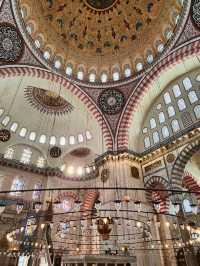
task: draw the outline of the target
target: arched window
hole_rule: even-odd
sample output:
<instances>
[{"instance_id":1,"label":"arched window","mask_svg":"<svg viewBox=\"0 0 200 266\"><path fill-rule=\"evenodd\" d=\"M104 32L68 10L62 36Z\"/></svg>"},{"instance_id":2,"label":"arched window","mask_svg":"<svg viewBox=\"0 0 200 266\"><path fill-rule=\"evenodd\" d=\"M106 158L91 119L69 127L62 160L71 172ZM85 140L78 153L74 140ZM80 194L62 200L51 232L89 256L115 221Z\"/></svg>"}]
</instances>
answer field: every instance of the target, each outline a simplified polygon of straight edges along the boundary
<instances>
[{"instance_id":1,"label":"arched window","mask_svg":"<svg viewBox=\"0 0 200 266\"><path fill-rule=\"evenodd\" d=\"M92 138L91 132L87 130L85 134L86 134L86 138L87 140L91 140Z\"/></svg>"},{"instance_id":2,"label":"arched window","mask_svg":"<svg viewBox=\"0 0 200 266\"><path fill-rule=\"evenodd\" d=\"M75 137L74 136L70 136L69 139L69 143L70 145L74 145L75 143Z\"/></svg>"},{"instance_id":3,"label":"arched window","mask_svg":"<svg viewBox=\"0 0 200 266\"><path fill-rule=\"evenodd\" d=\"M186 105L184 99L182 98L180 99L179 99L177 103L178 103L178 107L180 111L184 111L182 110L186 109Z\"/></svg>"},{"instance_id":4,"label":"arched window","mask_svg":"<svg viewBox=\"0 0 200 266\"><path fill-rule=\"evenodd\" d=\"M160 112L159 115L159 120L160 124L165 122L165 116L163 112Z\"/></svg>"},{"instance_id":5,"label":"arched window","mask_svg":"<svg viewBox=\"0 0 200 266\"><path fill-rule=\"evenodd\" d=\"M173 106L169 106L167 110L168 112L168 116L171 117L175 115L175 110Z\"/></svg>"},{"instance_id":6,"label":"arched window","mask_svg":"<svg viewBox=\"0 0 200 266\"><path fill-rule=\"evenodd\" d=\"M186 90L190 90L192 88L192 84L190 78L186 77L183 81L183 84Z\"/></svg>"},{"instance_id":7,"label":"arched window","mask_svg":"<svg viewBox=\"0 0 200 266\"><path fill-rule=\"evenodd\" d=\"M183 208L184 212L189 213L193 212L192 211L192 209L190 201L188 199L184 199L183 202Z\"/></svg>"},{"instance_id":8,"label":"arched window","mask_svg":"<svg viewBox=\"0 0 200 266\"><path fill-rule=\"evenodd\" d=\"M25 137L27 132L27 129L26 128L22 128L19 133L19 134L21 137Z\"/></svg>"},{"instance_id":9,"label":"arched window","mask_svg":"<svg viewBox=\"0 0 200 266\"><path fill-rule=\"evenodd\" d=\"M151 118L150 121L150 127L151 129L156 128L156 120L153 118Z\"/></svg>"},{"instance_id":10,"label":"arched window","mask_svg":"<svg viewBox=\"0 0 200 266\"><path fill-rule=\"evenodd\" d=\"M62 208L65 212L69 212L71 209L70 202L66 199L65 198L62 202Z\"/></svg>"},{"instance_id":11,"label":"arched window","mask_svg":"<svg viewBox=\"0 0 200 266\"><path fill-rule=\"evenodd\" d=\"M60 141L59 142L61 146L67 145L66 144L66 139L63 135L61 138L60 136Z\"/></svg>"},{"instance_id":12,"label":"arched window","mask_svg":"<svg viewBox=\"0 0 200 266\"><path fill-rule=\"evenodd\" d=\"M171 122L173 132L176 132L180 130L179 122L176 120L172 120L172 124Z\"/></svg>"},{"instance_id":13,"label":"arched window","mask_svg":"<svg viewBox=\"0 0 200 266\"><path fill-rule=\"evenodd\" d=\"M83 80L84 76L84 72L82 68L80 68L77 73L77 79L82 80Z\"/></svg>"},{"instance_id":14,"label":"arched window","mask_svg":"<svg viewBox=\"0 0 200 266\"><path fill-rule=\"evenodd\" d=\"M4 155L4 158L9 159L13 159L14 153L14 149L11 147L7 148L7 149Z\"/></svg>"},{"instance_id":15,"label":"arched window","mask_svg":"<svg viewBox=\"0 0 200 266\"><path fill-rule=\"evenodd\" d=\"M46 143L46 135L41 135L39 141L39 143L44 144Z\"/></svg>"},{"instance_id":16,"label":"arched window","mask_svg":"<svg viewBox=\"0 0 200 266\"><path fill-rule=\"evenodd\" d=\"M150 138L148 137L147 136L144 140L144 146L145 148L149 148L151 144L150 143Z\"/></svg>"},{"instance_id":17,"label":"arched window","mask_svg":"<svg viewBox=\"0 0 200 266\"><path fill-rule=\"evenodd\" d=\"M166 92L163 97L164 97L164 101L166 105L167 104L171 103L171 98L169 93L167 92Z\"/></svg>"},{"instance_id":18,"label":"arched window","mask_svg":"<svg viewBox=\"0 0 200 266\"><path fill-rule=\"evenodd\" d=\"M43 57L47 60L50 59L51 55L50 55L49 51L44 51Z\"/></svg>"},{"instance_id":19,"label":"arched window","mask_svg":"<svg viewBox=\"0 0 200 266\"><path fill-rule=\"evenodd\" d=\"M66 67L65 73L70 76L72 75L73 70L71 64L68 64Z\"/></svg>"},{"instance_id":20,"label":"arched window","mask_svg":"<svg viewBox=\"0 0 200 266\"><path fill-rule=\"evenodd\" d=\"M91 82L95 82L96 78L96 74L93 72L92 71L89 75L89 81Z\"/></svg>"},{"instance_id":21,"label":"arched window","mask_svg":"<svg viewBox=\"0 0 200 266\"><path fill-rule=\"evenodd\" d=\"M36 137L36 132L31 132L29 136L29 140L34 141L35 141Z\"/></svg>"},{"instance_id":22,"label":"arched window","mask_svg":"<svg viewBox=\"0 0 200 266\"><path fill-rule=\"evenodd\" d=\"M38 157L37 163L37 167L42 168L43 168L45 164L45 160L44 157L40 156L41 157Z\"/></svg>"},{"instance_id":23,"label":"arched window","mask_svg":"<svg viewBox=\"0 0 200 266\"><path fill-rule=\"evenodd\" d=\"M148 132L148 128L146 127L142 129L144 130L142 131L143 133L144 134Z\"/></svg>"},{"instance_id":24,"label":"arched window","mask_svg":"<svg viewBox=\"0 0 200 266\"><path fill-rule=\"evenodd\" d=\"M10 117L9 116L5 116L3 120L2 119L2 124L5 126L7 126L10 120Z\"/></svg>"},{"instance_id":25,"label":"arched window","mask_svg":"<svg viewBox=\"0 0 200 266\"><path fill-rule=\"evenodd\" d=\"M37 190L42 189L42 184L43 183L39 182L38 183L34 185L34 189L33 194L32 196L33 200L40 200L41 193L42 192Z\"/></svg>"},{"instance_id":26,"label":"arched window","mask_svg":"<svg viewBox=\"0 0 200 266\"><path fill-rule=\"evenodd\" d=\"M60 60L58 58L54 63L54 67L57 69L59 69L61 66L62 65Z\"/></svg>"},{"instance_id":27,"label":"arched window","mask_svg":"<svg viewBox=\"0 0 200 266\"><path fill-rule=\"evenodd\" d=\"M103 83L107 82L108 78L108 76L105 72L101 74L101 82Z\"/></svg>"},{"instance_id":28,"label":"arched window","mask_svg":"<svg viewBox=\"0 0 200 266\"><path fill-rule=\"evenodd\" d=\"M18 178L14 179L14 180L11 187L11 191L15 191L10 193L10 194L14 196L18 196L23 192L15 192L17 191L24 190L25 188L25 184L24 180L22 180L21 178Z\"/></svg>"},{"instance_id":29,"label":"arched window","mask_svg":"<svg viewBox=\"0 0 200 266\"><path fill-rule=\"evenodd\" d=\"M197 119L200 119L200 105L196 105L194 108L194 112Z\"/></svg>"},{"instance_id":30,"label":"arched window","mask_svg":"<svg viewBox=\"0 0 200 266\"><path fill-rule=\"evenodd\" d=\"M195 91L191 91L188 93L188 97L191 104L196 103L194 102L198 101L198 99L197 95Z\"/></svg>"},{"instance_id":31,"label":"arched window","mask_svg":"<svg viewBox=\"0 0 200 266\"><path fill-rule=\"evenodd\" d=\"M114 81L118 81L120 77L120 75L118 71L114 71L112 77Z\"/></svg>"},{"instance_id":32,"label":"arched window","mask_svg":"<svg viewBox=\"0 0 200 266\"><path fill-rule=\"evenodd\" d=\"M78 134L78 142L81 143L84 141L83 135L82 134Z\"/></svg>"},{"instance_id":33,"label":"arched window","mask_svg":"<svg viewBox=\"0 0 200 266\"><path fill-rule=\"evenodd\" d=\"M136 65L136 71L139 72L143 70L143 64L140 62L139 61Z\"/></svg>"},{"instance_id":34,"label":"arched window","mask_svg":"<svg viewBox=\"0 0 200 266\"><path fill-rule=\"evenodd\" d=\"M22 153L22 155L20 161L20 162L25 164L29 164L31 159L32 153L31 149L29 148L25 148Z\"/></svg>"},{"instance_id":35,"label":"arched window","mask_svg":"<svg viewBox=\"0 0 200 266\"><path fill-rule=\"evenodd\" d=\"M51 136L50 139L50 145L55 145L56 143L56 137L55 136Z\"/></svg>"},{"instance_id":36,"label":"arched window","mask_svg":"<svg viewBox=\"0 0 200 266\"><path fill-rule=\"evenodd\" d=\"M131 70L130 66L127 65L124 70L124 74L126 78L127 76L127 78L131 76Z\"/></svg>"},{"instance_id":37,"label":"arched window","mask_svg":"<svg viewBox=\"0 0 200 266\"><path fill-rule=\"evenodd\" d=\"M11 125L10 129L12 132L16 132L17 128L18 128L18 124L15 122Z\"/></svg>"},{"instance_id":38,"label":"arched window","mask_svg":"<svg viewBox=\"0 0 200 266\"><path fill-rule=\"evenodd\" d=\"M172 88L174 95L176 98L180 96L181 95L181 91L179 85L174 85Z\"/></svg>"},{"instance_id":39,"label":"arched window","mask_svg":"<svg viewBox=\"0 0 200 266\"><path fill-rule=\"evenodd\" d=\"M159 135L157 131L156 130L153 134L153 140L154 144L159 143L160 140Z\"/></svg>"},{"instance_id":40,"label":"arched window","mask_svg":"<svg viewBox=\"0 0 200 266\"><path fill-rule=\"evenodd\" d=\"M169 131L167 126L165 126L162 128L162 132L163 138L165 138L169 137Z\"/></svg>"}]
</instances>

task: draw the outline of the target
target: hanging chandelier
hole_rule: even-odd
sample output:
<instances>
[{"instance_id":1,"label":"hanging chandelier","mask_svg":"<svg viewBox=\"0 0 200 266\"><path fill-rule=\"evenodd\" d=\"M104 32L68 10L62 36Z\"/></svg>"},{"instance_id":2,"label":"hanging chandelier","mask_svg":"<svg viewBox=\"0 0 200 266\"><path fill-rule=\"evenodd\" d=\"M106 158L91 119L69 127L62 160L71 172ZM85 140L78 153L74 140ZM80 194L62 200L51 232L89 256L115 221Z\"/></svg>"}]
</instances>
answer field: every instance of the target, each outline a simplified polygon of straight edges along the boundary
<instances>
[{"instance_id":1,"label":"hanging chandelier","mask_svg":"<svg viewBox=\"0 0 200 266\"><path fill-rule=\"evenodd\" d=\"M102 240L109 240L109 236L112 230L112 226L114 223L113 219L109 217L105 217L103 218L99 218L96 223L97 225L97 229L99 233L102 237Z\"/></svg>"}]
</instances>

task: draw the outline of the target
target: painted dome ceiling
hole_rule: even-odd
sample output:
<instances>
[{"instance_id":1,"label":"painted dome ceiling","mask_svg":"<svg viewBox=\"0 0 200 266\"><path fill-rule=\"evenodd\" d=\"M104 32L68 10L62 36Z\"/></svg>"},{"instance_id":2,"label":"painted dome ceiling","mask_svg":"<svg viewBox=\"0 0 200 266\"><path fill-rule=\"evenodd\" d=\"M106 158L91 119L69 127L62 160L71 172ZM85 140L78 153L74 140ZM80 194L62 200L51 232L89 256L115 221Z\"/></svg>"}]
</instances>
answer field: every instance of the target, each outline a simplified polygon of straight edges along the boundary
<instances>
[{"instance_id":1,"label":"painted dome ceiling","mask_svg":"<svg viewBox=\"0 0 200 266\"><path fill-rule=\"evenodd\" d=\"M135 75L143 69L145 65L150 66L155 60L165 49L177 26L178 20L182 11L181 1L173 0L91 0L21 0L20 5L27 30L33 39L36 48L41 50L43 56L53 68L76 79L93 82L97 81L106 82L110 80L116 81L122 79Z\"/></svg>"}]
</instances>

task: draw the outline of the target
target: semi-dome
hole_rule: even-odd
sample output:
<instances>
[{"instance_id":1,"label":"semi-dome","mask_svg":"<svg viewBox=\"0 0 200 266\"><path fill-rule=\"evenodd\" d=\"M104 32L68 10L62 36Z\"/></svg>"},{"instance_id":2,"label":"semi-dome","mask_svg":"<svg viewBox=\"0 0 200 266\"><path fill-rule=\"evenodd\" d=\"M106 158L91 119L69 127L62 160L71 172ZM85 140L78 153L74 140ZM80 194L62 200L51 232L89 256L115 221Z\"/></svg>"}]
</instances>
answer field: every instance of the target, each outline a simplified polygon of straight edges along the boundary
<instances>
[{"instance_id":1,"label":"semi-dome","mask_svg":"<svg viewBox=\"0 0 200 266\"><path fill-rule=\"evenodd\" d=\"M152 65L157 59L167 48L176 31L182 12L182 1L173 0L145 1L100 0L96 1L92 0L56 1L36 0L21 0L20 5L27 32L31 35L36 49L40 50L43 58L48 62L51 67L65 75L70 76L80 81L99 82L118 81L136 75L146 68Z\"/></svg>"}]
</instances>

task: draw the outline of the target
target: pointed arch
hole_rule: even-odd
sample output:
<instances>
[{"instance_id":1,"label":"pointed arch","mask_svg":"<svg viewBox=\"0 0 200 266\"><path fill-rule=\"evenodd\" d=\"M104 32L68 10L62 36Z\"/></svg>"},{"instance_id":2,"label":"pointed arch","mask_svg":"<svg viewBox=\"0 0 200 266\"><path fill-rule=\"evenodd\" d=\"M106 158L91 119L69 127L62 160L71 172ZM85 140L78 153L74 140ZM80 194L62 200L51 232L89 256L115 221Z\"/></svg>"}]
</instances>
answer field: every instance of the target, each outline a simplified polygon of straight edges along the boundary
<instances>
[{"instance_id":1,"label":"pointed arch","mask_svg":"<svg viewBox=\"0 0 200 266\"><path fill-rule=\"evenodd\" d=\"M199 47L200 42L198 39L196 42L190 43L186 46L178 48L155 65L151 71L144 77L140 81L137 86L133 91L121 115L118 125L116 136L117 148L121 150L128 148L129 140L129 130L132 120L132 116L138 105L140 101L144 96L151 88L155 81L159 79L165 72L168 68L170 70L179 64L182 64L183 57L185 60L191 60L191 58L198 54L200 50L200 45ZM196 67L200 65L197 59L196 63Z\"/></svg>"},{"instance_id":2,"label":"pointed arch","mask_svg":"<svg viewBox=\"0 0 200 266\"><path fill-rule=\"evenodd\" d=\"M171 173L171 180L172 188L175 189L182 189L183 185L183 182L184 170L187 163L190 159L196 152L200 150L200 138L189 144L181 151L179 155L176 159L173 166Z\"/></svg>"},{"instance_id":3,"label":"pointed arch","mask_svg":"<svg viewBox=\"0 0 200 266\"><path fill-rule=\"evenodd\" d=\"M13 66L5 67L0 67L0 78L5 78L19 76L28 76L35 77L49 81L57 83L62 86L66 89L68 90L80 100L86 106L98 123L102 131L104 138L107 150L112 150L113 148L113 139L112 132L108 123L104 115L96 104L92 99L92 98L87 95L81 88L76 85L71 83L66 79L59 75L43 69L35 67L26 66L22 66L12 65Z\"/></svg>"}]
</instances>

